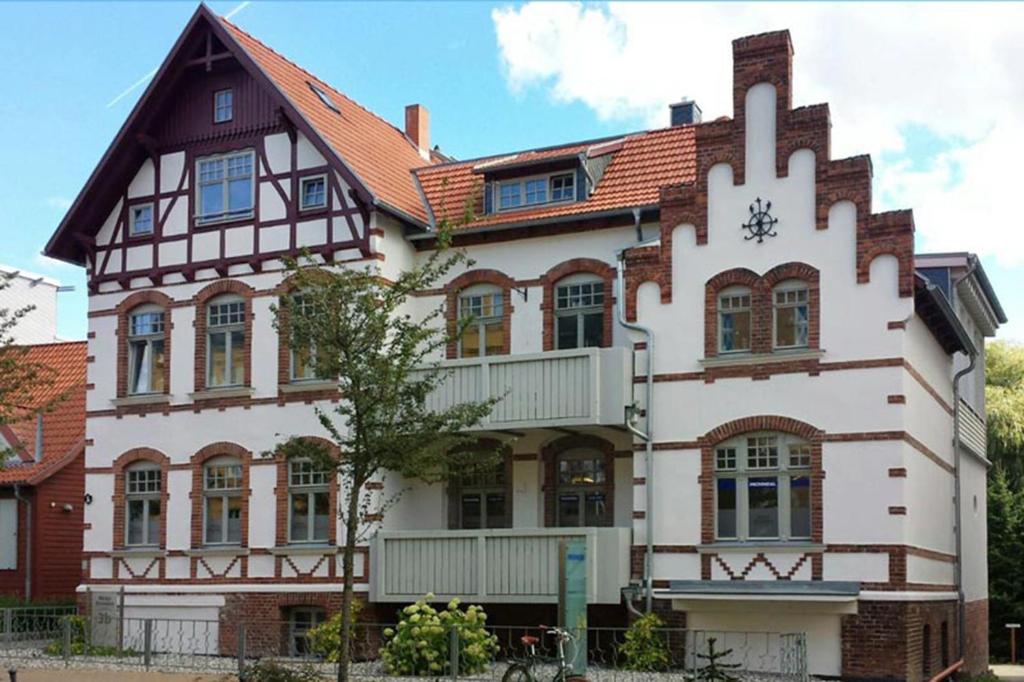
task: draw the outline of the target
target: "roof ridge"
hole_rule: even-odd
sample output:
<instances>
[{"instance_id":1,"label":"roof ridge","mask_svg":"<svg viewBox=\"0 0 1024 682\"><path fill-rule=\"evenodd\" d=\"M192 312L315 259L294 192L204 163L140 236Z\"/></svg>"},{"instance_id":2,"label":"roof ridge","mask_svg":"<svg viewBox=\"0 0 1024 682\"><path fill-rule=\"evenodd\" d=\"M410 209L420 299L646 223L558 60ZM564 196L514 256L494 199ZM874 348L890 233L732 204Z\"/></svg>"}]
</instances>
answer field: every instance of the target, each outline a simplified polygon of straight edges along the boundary
<instances>
[{"instance_id":1,"label":"roof ridge","mask_svg":"<svg viewBox=\"0 0 1024 682\"><path fill-rule=\"evenodd\" d=\"M35 348L57 346L67 346L80 344L83 345L87 345L87 340L83 339L78 340L58 341L30 344L11 344L15 347L20 348Z\"/></svg>"},{"instance_id":2,"label":"roof ridge","mask_svg":"<svg viewBox=\"0 0 1024 682\"><path fill-rule=\"evenodd\" d=\"M385 125L391 128L405 140L414 151L419 151L405 133L394 124L336 88L307 69L283 54L279 52L269 45L221 15L216 15L218 19L247 37L321 85L329 89L336 95L362 110Z\"/></svg>"}]
</instances>

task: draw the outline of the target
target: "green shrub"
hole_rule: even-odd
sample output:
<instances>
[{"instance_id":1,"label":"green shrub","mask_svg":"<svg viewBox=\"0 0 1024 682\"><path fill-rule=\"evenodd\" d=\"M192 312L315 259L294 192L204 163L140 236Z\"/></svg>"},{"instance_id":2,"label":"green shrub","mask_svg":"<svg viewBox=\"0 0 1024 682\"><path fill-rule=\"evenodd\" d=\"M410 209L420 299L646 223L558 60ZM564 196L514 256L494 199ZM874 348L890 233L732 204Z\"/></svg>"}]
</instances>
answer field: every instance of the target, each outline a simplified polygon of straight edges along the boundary
<instances>
[{"instance_id":1,"label":"green shrub","mask_svg":"<svg viewBox=\"0 0 1024 682\"><path fill-rule=\"evenodd\" d=\"M287 667L273 661L258 661L244 668L243 679L247 682L322 682L324 678L311 665L305 665L295 669ZM223 679L232 680L237 678L230 676Z\"/></svg>"},{"instance_id":2,"label":"green shrub","mask_svg":"<svg viewBox=\"0 0 1024 682\"><path fill-rule=\"evenodd\" d=\"M624 667L629 670L647 672L654 672L666 670L669 665L669 653L664 637L656 630L664 625L659 616L653 613L649 613L634 621L628 629L625 635L623 644L619 648L619 652L624 658Z\"/></svg>"},{"instance_id":3,"label":"green shrub","mask_svg":"<svg viewBox=\"0 0 1024 682\"><path fill-rule=\"evenodd\" d=\"M137 656L137 652L131 649L123 649L119 652L116 646L98 645L90 645L87 634L89 625L87 618L82 616L67 616L70 626L70 655L79 656L85 655L92 656ZM48 655L59 656L64 655L64 647L63 628L61 627L61 639L54 640L44 647L43 652Z\"/></svg>"},{"instance_id":4,"label":"green shrub","mask_svg":"<svg viewBox=\"0 0 1024 682\"><path fill-rule=\"evenodd\" d=\"M310 645L310 650L330 662L337 662L340 648L341 628L341 620L342 614L340 610L331 618L320 625L309 630L306 635ZM363 607L362 601L353 601L350 622L353 628L353 639L355 632L354 628Z\"/></svg>"},{"instance_id":5,"label":"green shrub","mask_svg":"<svg viewBox=\"0 0 1024 682\"><path fill-rule=\"evenodd\" d=\"M384 629L385 644L379 653L389 674L436 677L450 671L450 630L456 628L459 645L459 672L465 676L485 672L498 649L497 638L485 630L486 614L481 607L472 605L462 612L458 598L453 600L440 612L429 604L435 596L428 593L424 598L404 609L396 629Z\"/></svg>"}]
</instances>

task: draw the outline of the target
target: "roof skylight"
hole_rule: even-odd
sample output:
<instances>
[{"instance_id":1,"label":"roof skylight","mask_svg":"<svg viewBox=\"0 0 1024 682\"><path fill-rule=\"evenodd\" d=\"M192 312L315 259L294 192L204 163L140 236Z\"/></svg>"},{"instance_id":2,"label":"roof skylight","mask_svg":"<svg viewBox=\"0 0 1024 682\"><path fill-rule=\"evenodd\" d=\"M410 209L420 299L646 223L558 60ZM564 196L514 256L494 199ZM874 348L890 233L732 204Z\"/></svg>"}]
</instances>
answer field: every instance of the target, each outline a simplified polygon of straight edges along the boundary
<instances>
[{"instance_id":1,"label":"roof skylight","mask_svg":"<svg viewBox=\"0 0 1024 682\"><path fill-rule=\"evenodd\" d=\"M342 112L326 92L313 83L307 83L311 89L319 98L325 106L336 113L340 114Z\"/></svg>"}]
</instances>

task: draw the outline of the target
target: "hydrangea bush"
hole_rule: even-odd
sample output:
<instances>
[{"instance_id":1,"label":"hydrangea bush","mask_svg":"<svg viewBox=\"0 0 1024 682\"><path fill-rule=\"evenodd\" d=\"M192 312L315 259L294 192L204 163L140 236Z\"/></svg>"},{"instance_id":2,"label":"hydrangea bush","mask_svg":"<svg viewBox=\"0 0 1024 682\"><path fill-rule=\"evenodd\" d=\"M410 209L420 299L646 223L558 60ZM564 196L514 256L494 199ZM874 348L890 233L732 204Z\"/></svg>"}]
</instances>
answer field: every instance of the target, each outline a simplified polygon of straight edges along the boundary
<instances>
[{"instance_id":1,"label":"hydrangea bush","mask_svg":"<svg viewBox=\"0 0 1024 682\"><path fill-rule=\"evenodd\" d=\"M435 595L427 593L424 598L404 608L397 627L384 629L385 644L379 653L389 674L415 676L437 676L450 672L450 632L453 627L458 634L459 650L459 673L466 675L478 674L486 670L498 649L497 637L485 630L486 614L480 606L472 605L462 612L458 598L454 599L441 611L430 605Z\"/></svg>"}]
</instances>

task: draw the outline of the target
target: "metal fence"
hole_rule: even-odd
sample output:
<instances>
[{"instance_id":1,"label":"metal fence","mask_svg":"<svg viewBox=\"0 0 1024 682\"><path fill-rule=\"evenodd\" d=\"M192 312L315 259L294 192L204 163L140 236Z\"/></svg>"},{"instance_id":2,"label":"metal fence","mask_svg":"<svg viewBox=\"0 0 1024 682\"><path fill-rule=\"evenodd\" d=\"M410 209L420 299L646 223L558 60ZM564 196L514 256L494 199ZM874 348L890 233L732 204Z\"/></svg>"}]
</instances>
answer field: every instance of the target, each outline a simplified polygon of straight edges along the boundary
<instances>
[{"instance_id":1,"label":"metal fence","mask_svg":"<svg viewBox=\"0 0 1024 682\"><path fill-rule=\"evenodd\" d=\"M112 622L58 613L12 614L0 643L0 663L6 668L68 667L73 668L123 668L165 671L187 671L238 675L242 680L253 665L274 665L332 678L337 668L315 650L304 629L289 621L236 622L132 618ZM721 654L715 663L732 676L751 681L807 682L806 642L804 633L717 632L664 628L653 631L662 654L651 670L635 670L636 662L628 656L627 629L593 627L576 634L577 646L582 650L585 638L586 679L593 681L636 682L643 680L699 680L706 676L710 645ZM523 636L536 637L534 673L537 679L552 679L558 670L554 639L538 628L487 625L488 644L482 657L458 627L446 627L428 642L436 668L426 678L500 681L511 664L529 658ZM350 677L357 679L405 679L382 659L381 652L394 631L394 625L359 623L352 636Z\"/></svg>"}]
</instances>

